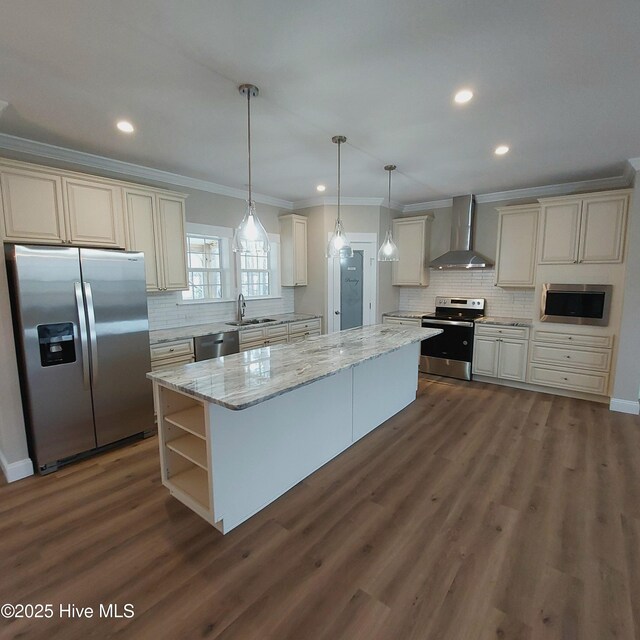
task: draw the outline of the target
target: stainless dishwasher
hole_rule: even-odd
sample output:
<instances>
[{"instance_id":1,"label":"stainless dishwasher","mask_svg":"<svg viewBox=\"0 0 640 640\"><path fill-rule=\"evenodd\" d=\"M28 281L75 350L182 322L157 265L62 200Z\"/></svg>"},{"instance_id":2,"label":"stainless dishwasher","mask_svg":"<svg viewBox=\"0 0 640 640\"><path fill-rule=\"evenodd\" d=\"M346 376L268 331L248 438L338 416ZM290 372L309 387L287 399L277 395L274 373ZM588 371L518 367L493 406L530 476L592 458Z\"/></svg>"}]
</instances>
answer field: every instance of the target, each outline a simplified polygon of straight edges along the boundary
<instances>
[{"instance_id":1,"label":"stainless dishwasher","mask_svg":"<svg viewBox=\"0 0 640 640\"><path fill-rule=\"evenodd\" d=\"M238 331L228 331L202 336L195 337L194 342L195 360L200 361L219 357L232 354L239 353L239 336Z\"/></svg>"}]
</instances>

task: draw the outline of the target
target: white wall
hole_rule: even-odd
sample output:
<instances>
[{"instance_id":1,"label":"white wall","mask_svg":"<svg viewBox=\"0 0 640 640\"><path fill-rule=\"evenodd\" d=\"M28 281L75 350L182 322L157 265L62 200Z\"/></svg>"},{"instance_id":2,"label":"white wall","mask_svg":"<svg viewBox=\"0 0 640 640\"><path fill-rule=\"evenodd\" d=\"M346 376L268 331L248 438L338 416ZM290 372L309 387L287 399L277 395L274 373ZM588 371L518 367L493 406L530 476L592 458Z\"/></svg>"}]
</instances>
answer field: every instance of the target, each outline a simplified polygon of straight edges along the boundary
<instances>
[{"instance_id":1,"label":"white wall","mask_svg":"<svg viewBox=\"0 0 640 640\"><path fill-rule=\"evenodd\" d=\"M8 481L16 480L32 473L32 466L28 454L24 422L20 398L20 390L15 352L6 268L2 265L0 269L0 361L2 365L0 369L0 466Z\"/></svg>"},{"instance_id":2,"label":"white wall","mask_svg":"<svg viewBox=\"0 0 640 640\"><path fill-rule=\"evenodd\" d=\"M638 413L640 392L640 332L638 328L638 319L640 311L640 172L636 172L627 228L626 269L623 298L624 298L620 327L618 355L615 372L612 407L621 410L632 413Z\"/></svg>"}]
</instances>

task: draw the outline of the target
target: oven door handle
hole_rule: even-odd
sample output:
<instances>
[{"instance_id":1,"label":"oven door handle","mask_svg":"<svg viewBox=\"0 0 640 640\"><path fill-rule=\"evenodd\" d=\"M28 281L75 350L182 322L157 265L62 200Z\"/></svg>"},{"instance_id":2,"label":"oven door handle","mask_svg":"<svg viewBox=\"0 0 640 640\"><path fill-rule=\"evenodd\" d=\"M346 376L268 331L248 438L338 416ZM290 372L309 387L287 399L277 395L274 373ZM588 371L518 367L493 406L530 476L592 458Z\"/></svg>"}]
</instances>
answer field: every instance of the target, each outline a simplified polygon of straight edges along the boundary
<instances>
[{"instance_id":1,"label":"oven door handle","mask_svg":"<svg viewBox=\"0 0 640 640\"><path fill-rule=\"evenodd\" d=\"M430 320L423 319L422 326L425 327L432 324L439 325L447 325L458 326L473 327L475 323L464 321L446 320L428 319Z\"/></svg>"}]
</instances>

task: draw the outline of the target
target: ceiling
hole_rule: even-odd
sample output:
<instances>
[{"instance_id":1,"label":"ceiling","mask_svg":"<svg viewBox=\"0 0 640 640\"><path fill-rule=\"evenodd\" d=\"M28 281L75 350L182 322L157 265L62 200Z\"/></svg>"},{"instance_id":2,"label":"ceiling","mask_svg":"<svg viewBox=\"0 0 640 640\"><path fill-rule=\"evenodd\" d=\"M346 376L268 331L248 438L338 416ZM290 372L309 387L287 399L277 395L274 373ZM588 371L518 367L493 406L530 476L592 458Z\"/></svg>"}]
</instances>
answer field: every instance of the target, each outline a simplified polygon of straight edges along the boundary
<instances>
[{"instance_id":1,"label":"ceiling","mask_svg":"<svg viewBox=\"0 0 640 640\"><path fill-rule=\"evenodd\" d=\"M0 132L152 167L237 188L246 185L246 104L236 87L245 81L259 85L261 95L252 102L253 166L254 190L289 202L315 197L318 182L327 184L325 195L335 195L336 147L330 140L333 134L345 134L349 140L342 150L342 195L349 197L383 197L386 193L385 163L396 163L392 199L403 204L440 199L462 193L481 193L621 175L627 158L640 156L640 2L636 0L541 0L533 3L504 0L451 0L439 3L422 0L315 0L58 0L2 0L0 7L0 99L10 104L0 116ZM461 86L473 88L476 97L466 106L453 105L452 96ZM131 119L137 130L129 137L114 130L118 118ZM493 149L502 142L512 147L505 157L494 156Z\"/></svg>"}]
</instances>

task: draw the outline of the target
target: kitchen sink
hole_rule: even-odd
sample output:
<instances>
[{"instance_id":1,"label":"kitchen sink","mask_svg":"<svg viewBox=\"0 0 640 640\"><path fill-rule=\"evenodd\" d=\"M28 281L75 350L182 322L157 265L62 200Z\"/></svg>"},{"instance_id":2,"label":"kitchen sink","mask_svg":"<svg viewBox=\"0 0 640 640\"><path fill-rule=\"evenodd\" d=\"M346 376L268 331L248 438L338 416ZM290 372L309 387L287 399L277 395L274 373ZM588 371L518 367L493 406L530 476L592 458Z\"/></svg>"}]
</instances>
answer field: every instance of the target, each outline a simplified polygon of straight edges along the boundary
<instances>
[{"instance_id":1,"label":"kitchen sink","mask_svg":"<svg viewBox=\"0 0 640 640\"><path fill-rule=\"evenodd\" d=\"M267 318L256 318L247 320L227 322L226 324L233 326L247 326L254 325L271 322L275 322L275 319Z\"/></svg>"}]
</instances>

